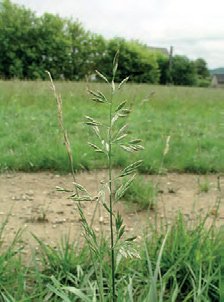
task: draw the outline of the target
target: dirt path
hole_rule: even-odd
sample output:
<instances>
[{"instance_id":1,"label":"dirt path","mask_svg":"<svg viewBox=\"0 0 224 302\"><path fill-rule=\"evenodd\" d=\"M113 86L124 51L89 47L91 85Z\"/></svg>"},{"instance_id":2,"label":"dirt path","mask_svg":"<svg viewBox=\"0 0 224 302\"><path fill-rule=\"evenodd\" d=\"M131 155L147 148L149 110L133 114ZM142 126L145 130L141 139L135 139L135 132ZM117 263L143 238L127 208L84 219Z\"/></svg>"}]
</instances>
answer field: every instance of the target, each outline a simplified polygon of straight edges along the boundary
<instances>
[{"instance_id":1,"label":"dirt path","mask_svg":"<svg viewBox=\"0 0 224 302\"><path fill-rule=\"evenodd\" d=\"M72 179L71 175L61 175L49 173L9 173L0 175L0 223L4 220L10 212L9 221L5 228L3 239L5 243L12 239L19 228L24 228L21 244L26 246L24 253L30 244L36 249L37 243L33 238L32 233L52 246L56 246L61 239L63 235L70 234L70 238L76 240L79 236L81 228L79 216L76 206L73 201L69 200L67 194L56 191L56 186L72 188ZM149 211L137 212L134 208L121 203L116 206L123 216L127 228L127 232L136 235L140 238L143 229L156 214L158 218L168 223L175 217L180 209L188 220L192 220L198 213L210 213L210 220L217 216L217 224L220 225L224 224L224 202L221 198L219 214L216 213L215 206L218 197L222 197L224 186L224 177L221 177L219 184L222 191L218 190L217 175L200 176L185 174L169 174L164 176L147 176L147 180L159 183L158 206L156 212ZM99 183L105 176L105 171L97 171L99 172L83 173L77 175L77 181L88 188L89 191L95 194ZM98 233L102 227L107 232L109 229L109 221L107 215L102 207L98 207L94 224L94 228ZM84 210L87 217L91 220L95 207L95 202L87 202ZM208 192L203 192L206 188L208 188Z\"/></svg>"}]
</instances>

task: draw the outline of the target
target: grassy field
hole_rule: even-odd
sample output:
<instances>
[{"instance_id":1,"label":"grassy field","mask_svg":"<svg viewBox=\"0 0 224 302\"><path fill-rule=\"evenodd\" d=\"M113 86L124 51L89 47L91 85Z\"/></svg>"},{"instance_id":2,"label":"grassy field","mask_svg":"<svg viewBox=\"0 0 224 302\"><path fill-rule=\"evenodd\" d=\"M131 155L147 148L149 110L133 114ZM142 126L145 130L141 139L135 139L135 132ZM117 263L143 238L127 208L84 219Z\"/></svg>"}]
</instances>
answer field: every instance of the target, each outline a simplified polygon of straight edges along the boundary
<instances>
[{"instance_id":1,"label":"grassy field","mask_svg":"<svg viewBox=\"0 0 224 302\"><path fill-rule=\"evenodd\" d=\"M145 149L139 156L145 160L139 172L150 173L156 173L162 169L170 171L206 173L211 172L224 172L224 91L220 89L173 87L168 87L128 84L119 94L115 102L119 102L127 99L133 111L129 118L130 126L129 131L132 137L140 137L143 141ZM26 82L14 81L8 82L0 81L0 170L15 170L32 171L49 169L65 172L70 170L65 149L58 131L56 105L54 98L48 82ZM87 142L92 140L92 133L84 123L84 116L89 115L98 118L103 118L108 107L92 103L86 89L86 83L58 82L56 85L62 96L64 103L64 123L69 135L73 151L75 170L101 168L105 166L105 162L89 148ZM113 160L114 167L123 167L130 162L130 155L122 153L118 148L114 153ZM90 88L97 88L108 94L107 87L102 84L90 84ZM168 135L170 138L169 153L163 158L163 153Z\"/></svg>"}]
</instances>

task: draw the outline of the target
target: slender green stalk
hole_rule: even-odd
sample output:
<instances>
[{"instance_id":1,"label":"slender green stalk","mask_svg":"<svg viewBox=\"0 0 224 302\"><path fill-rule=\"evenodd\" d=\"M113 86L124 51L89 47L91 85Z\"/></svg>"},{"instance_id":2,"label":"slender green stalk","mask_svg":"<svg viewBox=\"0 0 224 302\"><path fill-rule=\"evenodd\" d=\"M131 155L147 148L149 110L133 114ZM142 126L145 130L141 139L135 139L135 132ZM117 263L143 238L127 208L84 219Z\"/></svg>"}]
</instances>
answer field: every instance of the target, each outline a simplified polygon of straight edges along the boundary
<instances>
[{"instance_id":1,"label":"slender green stalk","mask_svg":"<svg viewBox=\"0 0 224 302\"><path fill-rule=\"evenodd\" d=\"M114 246L114 242L113 223L113 209L112 190L112 115L113 95L113 91L111 97L111 98L109 113L109 135L108 142L109 146L108 157L108 166L109 186L109 200L110 214L109 212L110 220L110 232L111 250L111 264L112 290L112 301L116 301L115 284L115 263Z\"/></svg>"}]
</instances>

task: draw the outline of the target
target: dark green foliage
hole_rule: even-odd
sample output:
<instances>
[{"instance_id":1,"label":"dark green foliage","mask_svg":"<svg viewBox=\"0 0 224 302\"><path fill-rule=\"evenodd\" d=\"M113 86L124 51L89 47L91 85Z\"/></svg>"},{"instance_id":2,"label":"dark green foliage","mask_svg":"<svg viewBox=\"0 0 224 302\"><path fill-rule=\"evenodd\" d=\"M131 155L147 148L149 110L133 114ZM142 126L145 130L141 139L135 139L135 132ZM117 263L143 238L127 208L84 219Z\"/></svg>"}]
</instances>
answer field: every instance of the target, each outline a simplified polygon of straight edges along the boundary
<instances>
[{"instance_id":1,"label":"dark green foliage","mask_svg":"<svg viewBox=\"0 0 224 302\"><path fill-rule=\"evenodd\" d=\"M0 12L0 47L1 51L0 62L0 76L7 78L17 77L18 78L25 78L24 69L31 63L33 56L32 47L35 45L32 45L32 35L33 25L36 21L36 17L31 11L15 5L12 5L9 0L2 1ZM25 61L27 65L24 65Z\"/></svg>"},{"instance_id":2,"label":"dark green foliage","mask_svg":"<svg viewBox=\"0 0 224 302\"><path fill-rule=\"evenodd\" d=\"M207 64L204 59L200 58L196 59L195 61L191 61L185 56L184 56L177 55L172 58L171 73L171 78L170 79L172 83L176 85L195 86L204 87L208 87L210 83L210 77L209 72L207 66ZM161 80L162 80L164 81L163 77ZM168 75L169 78L169 72L167 75ZM160 82L163 83L162 81Z\"/></svg>"},{"instance_id":3,"label":"dark green foliage","mask_svg":"<svg viewBox=\"0 0 224 302\"><path fill-rule=\"evenodd\" d=\"M103 54L106 48L106 40L102 36L90 33L85 31L80 23L69 20L68 23L68 33L70 41L70 50L68 64L68 69L64 75L66 79L74 80L78 80L83 79L87 76L90 76L95 73L95 69L100 66Z\"/></svg>"},{"instance_id":4,"label":"dark green foliage","mask_svg":"<svg viewBox=\"0 0 224 302\"><path fill-rule=\"evenodd\" d=\"M144 83L158 83L159 79L159 71L158 64L156 60L156 57L150 50L147 46L137 41L127 41L120 38L116 38L109 41L108 46L104 54L100 70L105 74L111 74L111 70L112 60L113 56L117 49L119 49L119 68L116 75L116 81L121 82L125 77L130 77L129 81L133 82Z\"/></svg>"},{"instance_id":5,"label":"dark green foliage","mask_svg":"<svg viewBox=\"0 0 224 302\"><path fill-rule=\"evenodd\" d=\"M52 15L47 13L37 19L32 32L33 34L33 41L30 41L31 45L33 45L33 58L31 62L27 62L26 57L24 60L24 64L29 63L29 66L24 68L24 77L33 79L40 78L46 78L45 70L51 70L52 74L55 78L63 77L66 73L68 68L67 64L69 57L70 46L69 43L69 37L64 33L66 24L64 20L57 16ZM28 35L28 41L30 38ZM26 54L26 50L24 53Z\"/></svg>"},{"instance_id":6,"label":"dark green foliage","mask_svg":"<svg viewBox=\"0 0 224 302\"><path fill-rule=\"evenodd\" d=\"M204 79L210 77L209 71L207 67L207 64L205 60L201 58L198 58L198 59L194 61L194 63L196 70L197 75Z\"/></svg>"},{"instance_id":7,"label":"dark green foliage","mask_svg":"<svg viewBox=\"0 0 224 302\"><path fill-rule=\"evenodd\" d=\"M12 78L27 79L45 79L47 76L45 72L46 70L50 71L54 79L60 79L79 80L92 75L97 67L101 70L105 71L106 75L110 71L114 55L119 47L121 48L120 69L122 70L118 76L118 80L122 79L127 75L133 74L131 81L157 83L159 78L158 66L155 59L146 46L136 42L129 42L119 39L114 39L110 41L106 41L103 37L86 31L79 22L67 19L63 19L58 16L46 13L39 17L29 10L21 6L14 4L8 0L3 0L0 12L0 47L1 51L0 64L0 77L8 79Z\"/></svg>"},{"instance_id":8,"label":"dark green foliage","mask_svg":"<svg viewBox=\"0 0 224 302\"><path fill-rule=\"evenodd\" d=\"M195 68L194 63L184 56L177 55L173 57L172 62L171 76L172 82L173 84L178 85L195 86L196 84L196 72Z\"/></svg>"},{"instance_id":9,"label":"dark green foliage","mask_svg":"<svg viewBox=\"0 0 224 302\"><path fill-rule=\"evenodd\" d=\"M8 79L12 78L27 79L43 79L47 78L45 71L49 69L54 79L74 79L78 80L84 78L86 74L95 68L99 61L99 57L101 53L101 46L105 44L104 39L99 36L91 34L85 31L80 23L47 13L39 17L29 10L23 7L12 3L8 0L3 0L0 12L0 47L1 51L0 62L0 77Z\"/></svg>"},{"instance_id":10,"label":"dark green foliage","mask_svg":"<svg viewBox=\"0 0 224 302\"><path fill-rule=\"evenodd\" d=\"M160 72L160 76L159 83L163 85L166 84L171 83L171 81L169 73L169 58L164 56L160 56L162 55L158 56L157 60Z\"/></svg>"},{"instance_id":11,"label":"dark green foliage","mask_svg":"<svg viewBox=\"0 0 224 302\"><path fill-rule=\"evenodd\" d=\"M197 75L197 86L202 87L206 87L210 86L211 82L211 79L209 71L207 67L207 64L204 59L200 58L198 58L198 59L194 61L194 63Z\"/></svg>"},{"instance_id":12,"label":"dark green foliage","mask_svg":"<svg viewBox=\"0 0 224 302\"><path fill-rule=\"evenodd\" d=\"M130 41L120 38L116 38L108 40L99 35L86 31L80 23L71 19L65 19L58 16L47 13L39 17L35 13L24 7L13 3L9 0L2 0L0 10L0 48L1 52L0 61L0 78L7 79L17 78L22 79L47 79L46 70L50 71L54 79L81 80L86 78L95 79L95 69L99 69L104 74L110 75L114 55L119 47L120 51L119 67L116 80L120 81L130 75L130 82L145 83L152 83L169 84L173 78L173 83L179 85L189 85L208 86L209 82L206 63L203 59L199 59L194 62L183 56L176 56L173 58L172 73L169 72L169 58L158 51L153 51L146 45L137 41Z\"/></svg>"}]
</instances>

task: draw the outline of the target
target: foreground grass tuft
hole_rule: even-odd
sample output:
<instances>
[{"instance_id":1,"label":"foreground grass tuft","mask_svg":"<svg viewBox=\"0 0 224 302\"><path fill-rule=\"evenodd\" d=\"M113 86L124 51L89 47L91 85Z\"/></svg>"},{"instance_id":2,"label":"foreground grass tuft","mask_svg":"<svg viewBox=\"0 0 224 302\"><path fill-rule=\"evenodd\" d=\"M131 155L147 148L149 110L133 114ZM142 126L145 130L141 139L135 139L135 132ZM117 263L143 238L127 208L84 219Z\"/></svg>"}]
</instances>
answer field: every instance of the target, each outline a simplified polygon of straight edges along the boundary
<instances>
[{"instance_id":1,"label":"foreground grass tuft","mask_svg":"<svg viewBox=\"0 0 224 302\"><path fill-rule=\"evenodd\" d=\"M213 226L206 227L207 219L198 219L196 223L189 225L180 214L169 230L166 227L162 233L150 227L146 230L143 240L135 243L141 258L128 258L117 265L116 278L116 287L118 291L118 301L134 301L138 302L149 301L149 297L154 297L154 301L168 302L173 301L223 301L224 295L223 281L224 275L224 264L223 260L224 246L224 236L223 229L217 229ZM107 302L108 285L110 274L109 247L106 240L101 242L101 249L105 256L102 260L102 289L98 288L93 262L90 260L92 256L87 246L81 247L70 243L68 238L64 238L61 245L57 249L49 247L45 243L38 239L41 251L37 258L41 260L37 262L35 256L30 266L24 266L24 262L17 253L14 245L10 247L10 252L3 252L1 247L0 258L5 264L0 276L1 280L1 301L93 301L98 299L99 291L103 289ZM94 257L95 265L98 263Z\"/></svg>"},{"instance_id":2,"label":"foreground grass tuft","mask_svg":"<svg viewBox=\"0 0 224 302\"><path fill-rule=\"evenodd\" d=\"M129 187L125 192L123 196L123 199L129 204L137 205L137 210L141 210L152 209L156 206L157 200L157 194L158 194L157 190L155 186L152 182L148 181L146 181L144 177L139 175L133 180Z\"/></svg>"}]
</instances>

